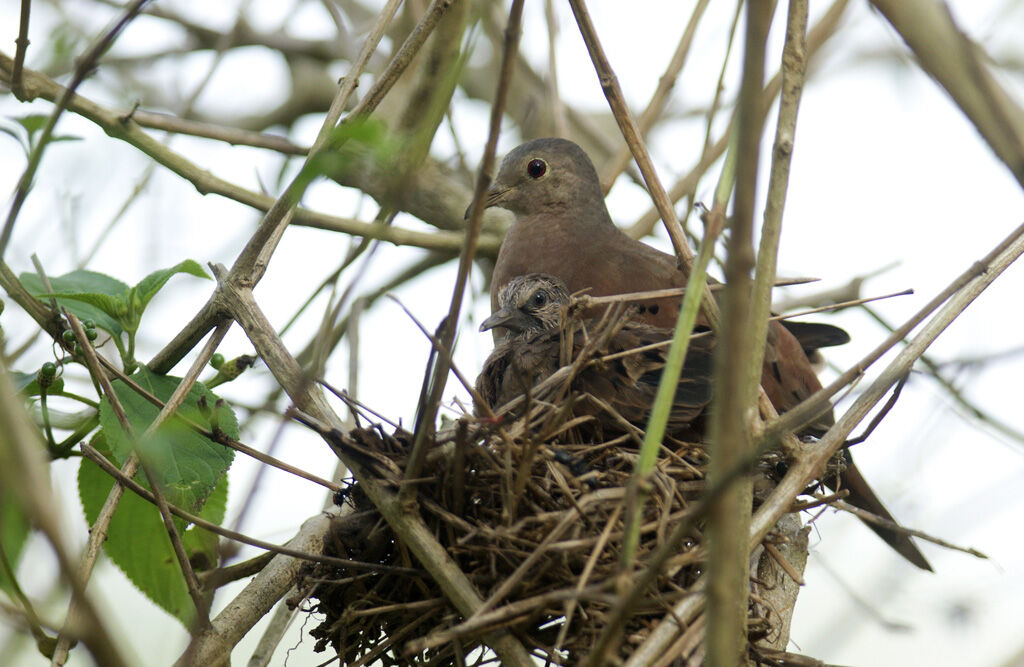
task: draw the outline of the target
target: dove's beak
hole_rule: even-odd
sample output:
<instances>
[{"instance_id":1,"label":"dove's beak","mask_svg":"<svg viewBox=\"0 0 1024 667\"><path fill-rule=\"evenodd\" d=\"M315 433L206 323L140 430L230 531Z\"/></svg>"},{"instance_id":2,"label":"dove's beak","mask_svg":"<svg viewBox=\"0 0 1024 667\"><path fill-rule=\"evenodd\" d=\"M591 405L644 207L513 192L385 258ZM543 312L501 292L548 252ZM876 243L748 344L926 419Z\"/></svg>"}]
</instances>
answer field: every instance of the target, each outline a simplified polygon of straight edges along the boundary
<instances>
[{"instance_id":1,"label":"dove's beak","mask_svg":"<svg viewBox=\"0 0 1024 667\"><path fill-rule=\"evenodd\" d=\"M504 307L495 312L481 323L479 330L482 332L498 328L503 328L512 333L520 332L528 328L530 323L528 317L523 312L516 308Z\"/></svg>"},{"instance_id":2,"label":"dove's beak","mask_svg":"<svg viewBox=\"0 0 1024 667\"><path fill-rule=\"evenodd\" d=\"M484 203L484 209L497 205L504 200L511 190L511 188L494 183L485 194ZM464 219L468 219L472 208L472 201L467 208L464 215Z\"/></svg>"},{"instance_id":3,"label":"dove's beak","mask_svg":"<svg viewBox=\"0 0 1024 667\"><path fill-rule=\"evenodd\" d=\"M485 209L500 204L509 194L513 189L498 183L493 183L486 193L485 200Z\"/></svg>"}]
</instances>

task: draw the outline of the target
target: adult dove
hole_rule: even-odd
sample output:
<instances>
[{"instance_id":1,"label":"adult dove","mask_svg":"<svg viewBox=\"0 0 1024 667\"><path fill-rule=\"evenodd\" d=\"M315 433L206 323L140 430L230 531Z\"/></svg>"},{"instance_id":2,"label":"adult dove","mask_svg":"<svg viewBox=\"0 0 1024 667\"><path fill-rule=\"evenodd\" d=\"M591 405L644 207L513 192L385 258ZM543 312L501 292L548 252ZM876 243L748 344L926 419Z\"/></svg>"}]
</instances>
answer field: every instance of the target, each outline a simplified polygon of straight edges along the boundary
<instances>
[{"instance_id":1,"label":"adult dove","mask_svg":"<svg viewBox=\"0 0 1024 667\"><path fill-rule=\"evenodd\" d=\"M628 236L614 224L606 207L596 170L585 152L573 142L558 138L542 138L522 144L506 155L486 196L486 207L499 206L515 214L515 220L505 236L494 268L490 292L492 311L499 310L499 294L515 276L533 273L551 274L564 282L569 293L588 288L594 297L684 286L685 281L674 257ZM787 411L822 387L807 356L816 348L848 341L844 331L824 325L785 325L776 321L769 323L761 385L779 413ZM848 465L838 484L850 491L847 502L887 519L894 520L854 465L847 450ZM652 326L673 328L682 297L670 297L638 303L639 318ZM870 528L915 566L931 571L931 566L906 534L868 523ZM835 422L831 410L804 427L804 433L821 434Z\"/></svg>"}]
</instances>

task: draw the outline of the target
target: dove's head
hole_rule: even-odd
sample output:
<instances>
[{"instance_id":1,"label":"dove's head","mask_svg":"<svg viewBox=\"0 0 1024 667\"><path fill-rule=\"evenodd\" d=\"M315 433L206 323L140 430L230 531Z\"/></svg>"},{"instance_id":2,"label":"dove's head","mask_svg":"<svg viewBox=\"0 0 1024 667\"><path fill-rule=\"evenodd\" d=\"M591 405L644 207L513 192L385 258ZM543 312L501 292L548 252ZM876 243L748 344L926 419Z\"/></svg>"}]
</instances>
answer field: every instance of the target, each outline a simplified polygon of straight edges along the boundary
<instances>
[{"instance_id":1,"label":"dove's head","mask_svg":"<svg viewBox=\"0 0 1024 667\"><path fill-rule=\"evenodd\" d=\"M506 329L508 338L548 330L559 325L564 308L570 303L570 297L564 282L557 278L547 274L534 273L515 277L504 286L499 295L499 308L481 324L480 331L498 328Z\"/></svg>"},{"instance_id":2,"label":"dove's head","mask_svg":"<svg viewBox=\"0 0 1024 667\"><path fill-rule=\"evenodd\" d=\"M524 143L507 154L500 165L499 171L486 196L485 207L498 206L521 216L548 214L560 217L567 213L584 222L610 222L597 173L587 154L576 143L560 138L543 138Z\"/></svg>"}]
</instances>

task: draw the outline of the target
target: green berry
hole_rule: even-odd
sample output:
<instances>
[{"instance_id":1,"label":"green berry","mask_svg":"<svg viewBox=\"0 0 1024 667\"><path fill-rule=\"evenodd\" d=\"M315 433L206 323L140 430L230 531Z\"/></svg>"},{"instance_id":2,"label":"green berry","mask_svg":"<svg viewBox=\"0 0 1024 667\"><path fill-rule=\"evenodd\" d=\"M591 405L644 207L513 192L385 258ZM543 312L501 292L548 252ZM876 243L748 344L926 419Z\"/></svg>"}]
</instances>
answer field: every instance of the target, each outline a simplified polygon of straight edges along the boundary
<instances>
[{"instance_id":1,"label":"green berry","mask_svg":"<svg viewBox=\"0 0 1024 667\"><path fill-rule=\"evenodd\" d=\"M65 329L62 334L62 338L65 344L70 345L68 346L75 344L76 339L74 333L71 329Z\"/></svg>"},{"instance_id":2,"label":"green berry","mask_svg":"<svg viewBox=\"0 0 1024 667\"><path fill-rule=\"evenodd\" d=\"M41 367L39 373L42 376L48 378L53 378L56 374L57 369L56 365L52 362L45 362Z\"/></svg>"},{"instance_id":3,"label":"green berry","mask_svg":"<svg viewBox=\"0 0 1024 667\"><path fill-rule=\"evenodd\" d=\"M94 341L98 338L98 334L95 328L89 327L85 329L86 336L89 341Z\"/></svg>"},{"instance_id":4,"label":"green berry","mask_svg":"<svg viewBox=\"0 0 1024 667\"><path fill-rule=\"evenodd\" d=\"M95 321L91 319L86 319L82 321L82 323L84 328L88 330L89 329L95 329L96 325Z\"/></svg>"},{"instance_id":5,"label":"green berry","mask_svg":"<svg viewBox=\"0 0 1024 667\"><path fill-rule=\"evenodd\" d=\"M84 356L84 351L82 347L79 343L76 342L74 346L74 353L75 355L80 357Z\"/></svg>"},{"instance_id":6,"label":"green berry","mask_svg":"<svg viewBox=\"0 0 1024 667\"><path fill-rule=\"evenodd\" d=\"M215 369L220 369L223 365L225 361L224 356L220 353L216 353L212 355L210 361L210 365Z\"/></svg>"}]
</instances>

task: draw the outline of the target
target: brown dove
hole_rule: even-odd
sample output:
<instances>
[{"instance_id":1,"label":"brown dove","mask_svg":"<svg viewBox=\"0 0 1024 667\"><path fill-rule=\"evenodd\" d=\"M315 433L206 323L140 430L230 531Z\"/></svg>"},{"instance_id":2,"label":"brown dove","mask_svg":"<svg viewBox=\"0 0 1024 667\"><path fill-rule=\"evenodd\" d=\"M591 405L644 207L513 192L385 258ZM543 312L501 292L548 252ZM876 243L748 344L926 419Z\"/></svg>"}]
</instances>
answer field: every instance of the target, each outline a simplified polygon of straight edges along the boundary
<instances>
[{"instance_id":1,"label":"brown dove","mask_svg":"<svg viewBox=\"0 0 1024 667\"><path fill-rule=\"evenodd\" d=\"M505 285L499 299L500 308L481 324L481 331L500 329L507 333L489 356L477 380L476 389L487 406L495 410L527 392L560 368L562 313L571 300L562 280L546 274L530 274L517 277ZM596 397L628 422L644 428L655 396L669 346L663 346L620 356L607 362L585 366L573 380L571 386L575 394ZM711 384L713 337L706 335L692 339L685 361L682 378L677 386L668 426L670 432L681 437L689 433L691 424L702 417L711 399ZM668 340L673 331L627 320L600 349L599 356L614 355ZM577 405L574 413L595 415L598 426L617 432L624 430L617 419L594 405ZM586 340L582 330L578 329L573 334L572 360L578 356ZM593 338L598 329L594 321L583 321L582 326Z\"/></svg>"},{"instance_id":2,"label":"brown dove","mask_svg":"<svg viewBox=\"0 0 1024 667\"><path fill-rule=\"evenodd\" d=\"M515 276L545 272L563 281L569 293L587 289L594 297L679 287L686 282L673 257L628 236L614 224L606 207L596 170L585 152L573 142L558 138L543 138L524 143L506 155L486 196L486 206L504 207L516 216L500 248L490 288L492 310L500 310L499 294ZM781 414L822 387L807 356L818 347L846 343L849 337L838 328L808 323L789 325L769 323L761 383L770 401ZM855 467L847 451L848 466L837 485L850 491L848 502L877 515L894 520ZM674 328L681 297L671 297L637 303L639 319L655 327ZM907 560L923 569L932 570L926 560L907 535L868 523L870 527ZM835 422L830 410L803 428L804 433L821 434Z\"/></svg>"}]
</instances>

